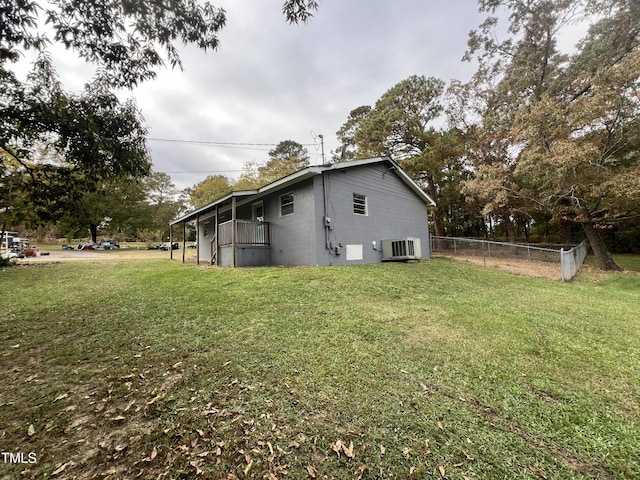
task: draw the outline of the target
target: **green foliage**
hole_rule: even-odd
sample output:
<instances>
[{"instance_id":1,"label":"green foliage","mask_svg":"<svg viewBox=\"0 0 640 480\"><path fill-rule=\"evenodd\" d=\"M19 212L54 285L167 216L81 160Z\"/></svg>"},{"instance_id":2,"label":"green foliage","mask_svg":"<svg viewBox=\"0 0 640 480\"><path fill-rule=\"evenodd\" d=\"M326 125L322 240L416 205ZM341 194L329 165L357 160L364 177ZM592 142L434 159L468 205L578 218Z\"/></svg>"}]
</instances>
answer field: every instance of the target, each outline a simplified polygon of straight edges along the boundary
<instances>
[{"instance_id":1,"label":"green foliage","mask_svg":"<svg viewBox=\"0 0 640 480\"><path fill-rule=\"evenodd\" d=\"M440 79L414 75L400 82L387 91L376 103L374 108L363 106L351 111L347 121L336 134L343 145L338 159L362 158L389 154L402 162L402 166L420 183L437 205L433 210L434 228L437 236L465 231L464 223L468 224L471 211L467 211L458 185L469 175L463 162L465 145L457 131L437 131L430 125L443 112L442 99L444 84Z\"/></svg>"},{"instance_id":2,"label":"green foliage","mask_svg":"<svg viewBox=\"0 0 640 480\"><path fill-rule=\"evenodd\" d=\"M306 148L297 142L290 140L281 141L281 142L269 152L269 160L263 163L253 162L247 162L244 166L244 170L242 174L233 184L233 190L249 190L258 188L273 182L281 178L297 171L309 165L309 154Z\"/></svg>"},{"instance_id":3,"label":"green foliage","mask_svg":"<svg viewBox=\"0 0 640 480\"><path fill-rule=\"evenodd\" d=\"M265 164L258 167L258 176L259 180L262 185L275 181L308 166L310 158L307 149L297 142L290 140L281 141L281 142L269 152L269 159Z\"/></svg>"},{"instance_id":4,"label":"green foliage","mask_svg":"<svg viewBox=\"0 0 640 480\"><path fill-rule=\"evenodd\" d=\"M580 223L603 269L616 269L598 231L619 220L640 214L640 153L640 137L637 132L640 107L636 94L640 86L640 9L636 1L619 1L612 5L596 2L557 0L549 2L503 1L481 1L481 9L490 13L504 7L509 13L509 38L500 44L493 33L497 20L491 17L470 37L468 57L476 56L481 67L469 87L485 100L481 124L465 129L476 153L476 178L465 186L468 194L485 201L485 213L503 213L506 218L512 218L515 212L544 208L556 221L568 220ZM557 44L563 29L577 20L585 21L595 13L594 20L588 34L571 55L559 51Z\"/></svg>"},{"instance_id":5,"label":"green foliage","mask_svg":"<svg viewBox=\"0 0 640 480\"><path fill-rule=\"evenodd\" d=\"M284 4L282 9L289 23L298 23L302 22L304 23L310 20L313 14L318 8L318 2L314 0L287 0Z\"/></svg>"},{"instance_id":6,"label":"green foliage","mask_svg":"<svg viewBox=\"0 0 640 480\"><path fill-rule=\"evenodd\" d=\"M226 22L226 12L209 3L191 0L148 1L144 0L103 1L85 0L53 0L44 4L31 0L10 1L0 8L0 184L0 206L3 223L21 221L27 216L33 222L55 222L70 207L114 179L145 176L151 173L142 118L133 101L119 102L113 91L118 88L130 88L155 77L157 69L167 61L173 68L182 66L175 44L193 45L203 50L216 49L219 44L218 34ZM94 78L81 94L69 94L60 84L47 49L50 43L60 44L96 68ZM318 7L315 1L286 0L282 11L290 23L307 22ZM14 65L26 52L36 52L38 58L26 81L19 80ZM42 25L46 25L46 32L41 31Z\"/></svg>"},{"instance_id":7,"label":"green foliage","mask_svg":"<svg viewBox=\"0 0 640 480\"><path fill-rule=\"evenodd\" d=\"M359 129L364 119L371 113L372 107L365 104L351 111L346 122L336 133L336 135L341 145L333 154L333 161L337 162L350 160L363 157L363 154L359 152L356 140L356 133Z\"/></svg>"},{"instance_id":8,"label":"green foliage","mask_svg":"<svg viewBox=\"0 0 640 480\"><path fill-rule=\"evenodd\" d=\"M397 84L386 92L376 103L373 109L361 121L360 126L355 134L355 140L361 155L367 156L390 155L399 160L412 158L423 153L424 149L430 145L430 123L438 117L442 111L440 100L443 91L444 83L437 78L413 75Z\"/></svg>"},{"instance_id":9,"label":"green foliage","mask_svg":"<svg viewBox=\"0 0 640 480\"><path fill-rule=\"evenodd\" d=\"M228 194L232 191L231 183L227 177L220 175L209 175L206 179L195 185L189 191L189 203L195 208L199 208L208 204Z\"/></svg>"},{"instance_id":10,"label":"green foliage","mask_svg":"<svg viewBox=\"0 0 640 480\"><path fill-rule=\"evenodd\" d=\"M9 209L18 212L29 212L30 222L54 222L84 193L92 191L100 181L126 176L142 176L149 172L150 164L145 142L146 130L143 126L141 116L133 101L122 103L103 84L93 83L81 94L67 94L59 86L49 59L44 54L35 65L28 84L20 84L10 75L10 88L0 92L0 177L4 177L18 194L13 196Z\"/></svg>"}]
</instances>

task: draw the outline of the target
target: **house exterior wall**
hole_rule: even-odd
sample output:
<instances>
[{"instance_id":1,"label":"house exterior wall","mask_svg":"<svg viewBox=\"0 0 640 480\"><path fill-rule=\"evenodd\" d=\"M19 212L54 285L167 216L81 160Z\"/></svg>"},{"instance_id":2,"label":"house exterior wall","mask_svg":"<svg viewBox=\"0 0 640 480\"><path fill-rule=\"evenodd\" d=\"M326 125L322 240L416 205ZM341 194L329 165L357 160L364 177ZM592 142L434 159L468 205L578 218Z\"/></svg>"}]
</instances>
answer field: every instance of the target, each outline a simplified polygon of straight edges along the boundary
<instances>
[{"instance_id":1,"label":"house exterior wall","mask_svg":"<svg viewBox=\"0 0 640 480\"><path fill-rule=\"evenodd\" d=\"M198 256L200 262L210 263L211 259L211 241L213 237L215 225L214 226L215 218L215 214L208 214L199 217L199 226L197 234Z\"/></svg>"},{"instance_id":2,"label":"house exterior wall","mask_svg":"<svg viewBox=\"0 0 640 480\"><path fill-rule=\"evenodd\" d=\"M271 247L264 245L238 245L236 248L236 263L238 267L254 267L271 265L270 255L271 251ZM233 266L233 247L229 245L219 247L219 256L218 261L220 266L224 266L228 267Z\"/></svg>"},{"instance_id":3,"label":"house exterior wall","mask_svg":"<svg viewBox=\"0 0 640 480\"><path fill-rule=\"evenodd\" d=\"M263 199L265 221L270 223L271 242L270 265L282 265L286 266L301 265L316 265L316 248L315 221L316 217L313 180L309 179L294 186L282 189L270 194ZM280 196L289 193L293 193L293 213L286 215L281 215Z\"/></svg>"},{"instance_id":4,"label":"house exterior wall","mask_svg":"<svg viewBox=\"0 0 640 480\"><path fill-rule=\"evenodd\" d=\"M252 220L253 204L257 201L263 202L263 220L270 223L270 246L252 246L238 245L236 251L236 266L281 265L285 266L304 265L346 265L356 263L379 263L382 259L382 240L411 237L420 239L422 258L431 257L426 204L398 175L387 161L345 168L330 169L298 183L239 201L236 210L236 219ZM210 244L213 233L214 214L209 213L199 216L198 244L200 261L209 262L211 258ZM231 266L233 262L233 250L229 246L219 248L218 264ZM284 193L293 195L293 213L281 214L281 197ZM366 214L354 213L354 193L366 198ZM219 222L232 219L229 205L219 209ZM325 216L330 218L330 228L325 228ZM211 226L205 234L205 225L208 221Z\"/></svg>"},{"instance_id":5,"label":"house exterior wall","mask_svg":"<svg viewBox=\"0 0 640 480\"><path fill-rule=\"evenodd\" d=\"M315 228L318 247L316 265L343 265L355 263L378 263L382 260L381 240L414 237L420 239L423 258L430 258L430 240L428 228L426 206L385 163L324 172L324 189L327 194L327 214L331 220L331 226L325 239L322 175L313 178L316 185L316 214ZM354 193L366 197L366 215L354 214ZM330 248L324 248L327 243Z\"/></svg>"}]
</instances>

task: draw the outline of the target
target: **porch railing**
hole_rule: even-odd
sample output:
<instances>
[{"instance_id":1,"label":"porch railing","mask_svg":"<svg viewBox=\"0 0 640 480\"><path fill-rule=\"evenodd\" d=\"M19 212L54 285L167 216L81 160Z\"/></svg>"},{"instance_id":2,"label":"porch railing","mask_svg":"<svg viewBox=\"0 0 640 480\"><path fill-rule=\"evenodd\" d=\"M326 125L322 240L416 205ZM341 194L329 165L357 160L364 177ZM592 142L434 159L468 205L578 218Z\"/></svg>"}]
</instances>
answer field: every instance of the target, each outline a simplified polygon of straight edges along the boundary
<instances>
[{"instance_id":1,"label":"porch railing","mask_svg":"<svg viewBox=\"0 0 640 480\"><path fill-rule=\"evenodd\" d=\"M256 222L244 220L235 220L236 228L235 243L238 245L270 245L270 224L267 222ZM233 221L228 221L218 225L218 246L232 245Z\"/></svg>"}]
</instances>

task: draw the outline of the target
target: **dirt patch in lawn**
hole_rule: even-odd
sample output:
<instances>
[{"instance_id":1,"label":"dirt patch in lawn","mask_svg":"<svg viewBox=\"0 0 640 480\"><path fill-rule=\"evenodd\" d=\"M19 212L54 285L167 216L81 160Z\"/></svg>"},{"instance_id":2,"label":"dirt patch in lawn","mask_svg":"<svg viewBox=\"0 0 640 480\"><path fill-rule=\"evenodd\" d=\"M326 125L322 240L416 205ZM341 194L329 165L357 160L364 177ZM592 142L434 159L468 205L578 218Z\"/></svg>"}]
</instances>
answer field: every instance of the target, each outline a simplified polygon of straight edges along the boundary
<instances>
[{"instance_id":1,"label":"dirt patch in lawn","mask_svg":"<svg viewBox=\"0 0 640 480\"><path fill-rule=\"evenodd\" d=\"M539 278L554 280L561 280L560 263L553 263L507 258L484 258L475 256L455 255L446 255L446 257L451 258L458 261L462 261L476 265L484 266L515 274Z\"/></svg>"},{"instance_id":2,"label":"dirt patch in lawn","mask_svg":"<svg viewBox=\"0 0 640 480\"><path fill-rule=\"evenodd\" d=\"M36 257L30 257L19 259L18 263L23 265L43 263L74 262L116 262L142 260L165 259L169 259L170 254L169 251L124 249L122 250L103 251L97 250L69 250L51 251L46 255L40 255ZM182 261L182 252L177 250L173 252L173 259ZM195 252L188 251L187 254L187 259L195 258Z\"/></svg>"}]
</instances>

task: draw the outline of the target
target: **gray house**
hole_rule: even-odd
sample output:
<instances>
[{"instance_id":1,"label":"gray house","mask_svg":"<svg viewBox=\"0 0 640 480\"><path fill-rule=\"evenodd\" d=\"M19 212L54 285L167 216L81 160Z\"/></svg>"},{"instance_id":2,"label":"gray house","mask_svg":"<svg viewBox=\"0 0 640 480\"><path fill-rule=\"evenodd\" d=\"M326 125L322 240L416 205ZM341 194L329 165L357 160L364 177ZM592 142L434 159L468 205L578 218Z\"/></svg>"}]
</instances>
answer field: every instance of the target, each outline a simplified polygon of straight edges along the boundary
<instances>
[{"instance_id":1,"label":"gray house","mask_svg":"<svg viewBox=\"0 0 640 480\"><path fill-rule=\"evenodd\" d=\"M171 222L171 229L180 224L186 233L186 222L195 222L197 235L197 261L223 266L306 265L342 265L430 257L430 240L427 222L427 207L436 204L389 156L305 168L258 189L234 192Z\"/></svg>"}]
</instances>

